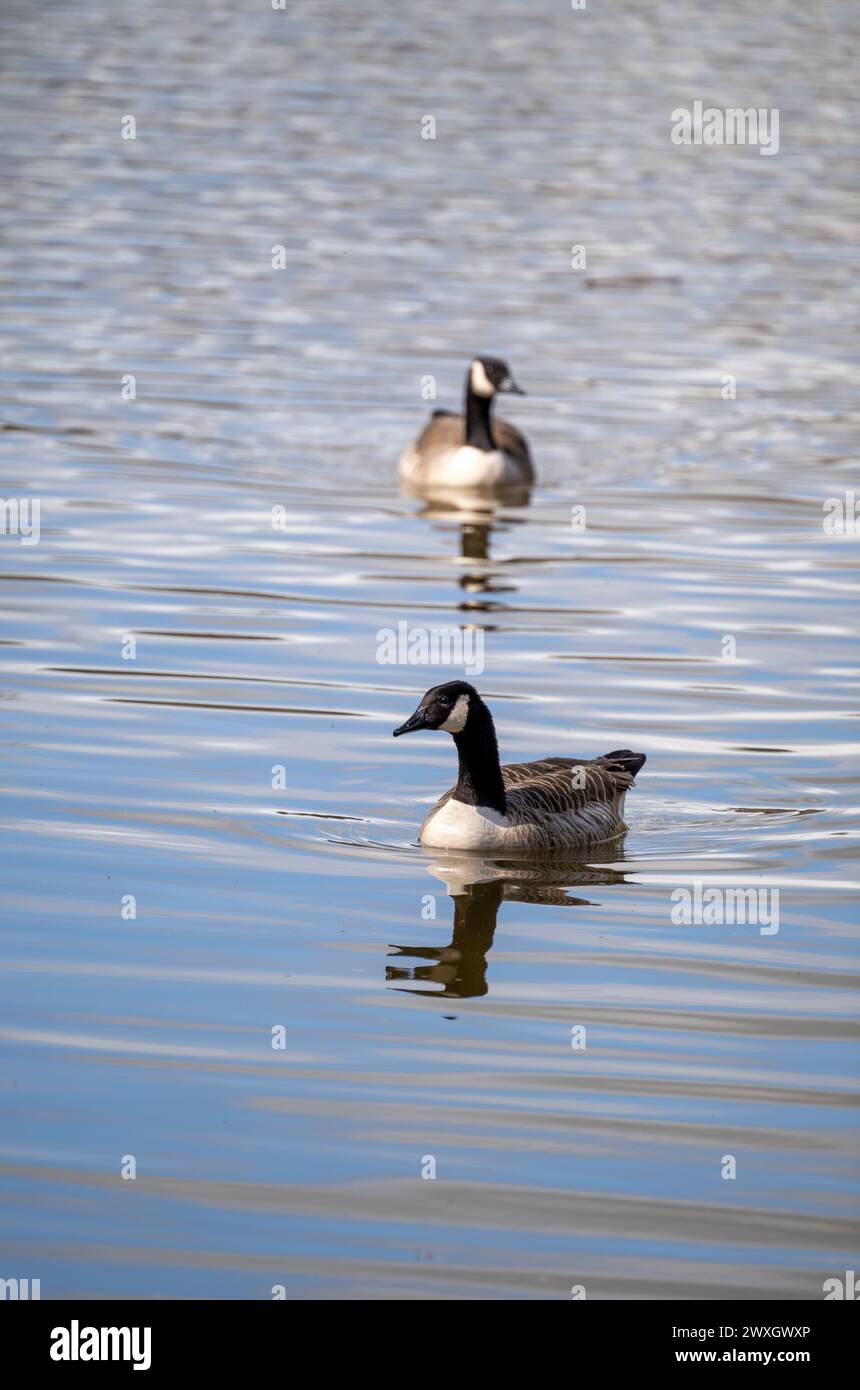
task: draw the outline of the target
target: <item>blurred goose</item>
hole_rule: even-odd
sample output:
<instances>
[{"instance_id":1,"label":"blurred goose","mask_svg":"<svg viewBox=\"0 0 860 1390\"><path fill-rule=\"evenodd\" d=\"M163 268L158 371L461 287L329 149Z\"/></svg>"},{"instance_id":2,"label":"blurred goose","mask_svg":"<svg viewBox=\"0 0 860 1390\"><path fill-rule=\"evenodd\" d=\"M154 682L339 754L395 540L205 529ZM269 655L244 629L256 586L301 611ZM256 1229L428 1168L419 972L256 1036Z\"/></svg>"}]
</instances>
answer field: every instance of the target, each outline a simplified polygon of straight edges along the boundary
<instances>
[{"instance_id":1,"label":"blurred goose","mask_svg":"<svg viewBox=\"0 0 860 1390\"><path fill-rule=\"evenodd\" d=\"M453 681L428 689L415 713L394 732L394 737L422 729L441 729L453 735L459 757L458 783L441 797L424 821L418 839L430 847L467 850L506 849L544 850L577 847L615 837L625 829L622 818L625 794L646 760L645 755L620 749L591 760L553 757L534 762L501 766L493 720L489 709L473 686L463 681Z\"/></svg>"},{"instance_id":2,"label":"blurred goose","mask_svg":"<svg viewBox=\"0 0 860 1390\"><path fill-rule=\"evenodd\" d=\"M465 379L465 414L435 410L423 431L403 455L400 462L401 477L409 484L463 487L508 486L530 482L535 478L528 446L521 433L507 421L491 418L492 401L498 392L526 394L514 381L506 362L496 357L475 357Z\"/></svg>"}]
</instances>

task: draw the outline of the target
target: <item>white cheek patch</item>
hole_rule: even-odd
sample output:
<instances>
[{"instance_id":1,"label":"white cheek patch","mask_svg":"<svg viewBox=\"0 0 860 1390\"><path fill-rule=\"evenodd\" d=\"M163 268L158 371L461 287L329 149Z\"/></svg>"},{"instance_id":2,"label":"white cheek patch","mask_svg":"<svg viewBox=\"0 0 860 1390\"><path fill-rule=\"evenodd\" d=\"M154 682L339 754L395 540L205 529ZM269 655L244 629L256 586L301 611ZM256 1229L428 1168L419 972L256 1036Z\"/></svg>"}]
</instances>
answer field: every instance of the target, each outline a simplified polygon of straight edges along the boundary
<instances>
[{"instance_id":1,"label":"white cheek patch","mask_svg":"<svg viewBox=\"0 0 860 1390\"><path fill-rule=\"evenodd\" d=\"M495 388L487 376L483 363L476 358L471 364L471 387L475 393L483 397L492 397L495 393Z\"/></svg>"},{"instance_id":2,"label":"white cheek patch","mask_svg":"<svg viewBox=\"0 0 860 1390\"><path fill-rule=\"evenodd\" d=\"M464 729L469 713L469 696L462 693L458 698L447 720L438 727L442 730L452 733L459 733Z\"/></svg>"}]
</instances>

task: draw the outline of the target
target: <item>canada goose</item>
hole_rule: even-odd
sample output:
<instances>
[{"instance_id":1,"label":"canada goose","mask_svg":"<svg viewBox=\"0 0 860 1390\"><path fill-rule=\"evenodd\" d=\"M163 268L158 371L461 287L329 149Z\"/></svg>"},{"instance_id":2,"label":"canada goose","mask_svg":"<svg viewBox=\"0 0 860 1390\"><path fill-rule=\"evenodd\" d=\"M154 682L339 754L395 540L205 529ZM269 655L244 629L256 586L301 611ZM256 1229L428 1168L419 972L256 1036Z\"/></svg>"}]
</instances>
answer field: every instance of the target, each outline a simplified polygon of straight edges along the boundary
<instances>
[{"instance_id":1,"label":"canada goose","mask_svg":"<svg viewBox=\"0 0 860 1390\"><path fill-rule=\"evenodd\" d=\"M614 837L625 829L622 818L625 794L646 760L645 755L621 749L591 760L553 757L534 762L501 766L492 714L474 687L463 681L453 681L429 689L413 715L394 732L394 737L422 729L441 729L453 735L459 757L458 783L441 797L422 824L419 840L430 847L467 850L502 849L542 850L573 847Z\"/></svg>"},{"instance_id":2,"label":"canada goose","mask_svg":"<svg viewBox=\"0 0 860 1390\"><path fill-rule=\"evenodd\" d=\"M533 481L534 473L527 443L521 433L510 423L501 419L491 420L491 407L495 395L500 392L526 394L514 381L506 362L494 357L475 357L470 365L465 382L465 414L435 410L423 431L403 455L400 462L401 477L408 483L462 487L482 487L505 486Z\"/></svg>"}]
</instances>

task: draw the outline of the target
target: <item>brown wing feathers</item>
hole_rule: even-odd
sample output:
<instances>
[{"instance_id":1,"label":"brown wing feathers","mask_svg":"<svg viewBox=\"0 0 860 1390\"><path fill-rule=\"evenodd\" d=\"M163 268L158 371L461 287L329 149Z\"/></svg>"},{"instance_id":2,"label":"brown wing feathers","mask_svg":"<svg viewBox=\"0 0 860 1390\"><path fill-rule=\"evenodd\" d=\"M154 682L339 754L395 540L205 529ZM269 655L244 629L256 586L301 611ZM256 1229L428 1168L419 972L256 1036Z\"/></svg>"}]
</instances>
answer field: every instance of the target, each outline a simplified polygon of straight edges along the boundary
<instances>
[{"instance_id":1,"label":"brown wing feathers","mask_svg":"<svg viewBox=\"0 0 860 1390\"><path fill-rule=\"evenodd\" d=\"M510 813L554 814L576 811L597 802L611 803L633 784L633 776L617 763L610 764L602 758L594 760L580 760L561 758L549 758L537 762L502 766L502 773Z\"/></svg>"}]
</instances>

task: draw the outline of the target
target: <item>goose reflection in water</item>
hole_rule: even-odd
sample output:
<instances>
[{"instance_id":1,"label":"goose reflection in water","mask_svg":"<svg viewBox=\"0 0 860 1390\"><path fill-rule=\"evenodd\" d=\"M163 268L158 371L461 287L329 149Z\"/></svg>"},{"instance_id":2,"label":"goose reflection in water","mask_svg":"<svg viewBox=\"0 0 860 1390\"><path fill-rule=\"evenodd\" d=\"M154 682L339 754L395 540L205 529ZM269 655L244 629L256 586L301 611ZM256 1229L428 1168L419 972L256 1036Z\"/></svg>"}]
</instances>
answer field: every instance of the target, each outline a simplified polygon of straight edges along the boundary
<instances>
[{"instance_id":1,"label":"goose reflection in water","mask_svg":"<svg viewBox=\"0 0 860 1390\"><path fill-rule=\"evenodd\" d=\"M505 902L537 903L555 907L594 906L591 898L573 895L569 889L626 882L624 873L600 867L622 859L624 835L590 850L588 864L555 855L541 860L489 859L458 852L429 866L429 872L444 882L453 903L453 927L450 941L444 945L394 945L390 948L392 957L412 957L429 963L412 966L387 965L385 978L403 992L463 999L487 995L489 988L487 981L488 956L493 944L499 908Z\"/></svg>"},{"instance_id":2,"label":"goose reflection in water","mask_svg":"<svg viewBox=\"0 0 860 1390\"><path fill-rule=\"evenodd\" d=\"M502 582L484 566L491 562L490 541L494 529L523 523L524 518L499 514L508 510L527 507L531 499L531 489L527 484L480 490L423 487L414 484L405 486L406 494L425 503L419 514L431 521L456 524L460 532L460 555L463 560L480 564L481 568L464 568L459 579L460 587L468 594L498 594L514 591L516 586ZM494 604L478 599L470 599L461 604L463 608L491 611Z\"/></svg>"}]
</instances>

